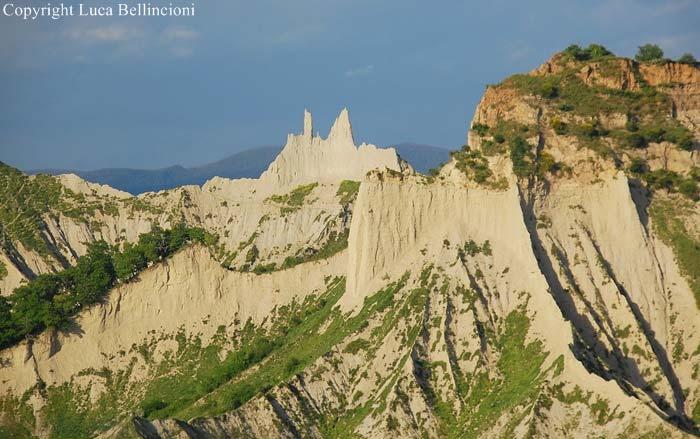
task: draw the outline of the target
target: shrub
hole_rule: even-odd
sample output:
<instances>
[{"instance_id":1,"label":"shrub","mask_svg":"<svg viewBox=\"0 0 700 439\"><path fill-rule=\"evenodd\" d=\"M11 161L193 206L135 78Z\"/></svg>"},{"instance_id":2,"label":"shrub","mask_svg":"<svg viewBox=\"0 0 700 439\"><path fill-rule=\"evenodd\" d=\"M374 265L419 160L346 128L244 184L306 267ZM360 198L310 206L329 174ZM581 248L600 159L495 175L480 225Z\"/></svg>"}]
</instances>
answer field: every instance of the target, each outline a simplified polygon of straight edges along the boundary
<instances>
[{"instance_id":1,"label":"shrub","mask_svg":"<svg viewBox=\"0 0 700 439\"><path fill-rule=\"evenodd\" d=\"M682 149L687 151L691 151L693 149L694 145L694 141L692 136L689 135L681 137L676 144Z\"/></svg>"},{"instance_id":2,"label":"shrub","mask_svg":"<svg viewBox=\"0 0 700 439\"><path fill-rule=\"evenodd\" d=\"M663 59L664 53L662 49L658 45L650 44L644 44L646 45L639 46L637 54L635 55L635 59L640 62L646 62L655 61Z\"/></svg>"},{"instance_id":3,"label":"shrub","mask_svg":"<svg viewBox=\"0 0 700 439\"><path fill-rule=\"evenodd\" d=\"M646 126L640 133L650 142L658 143L664 141L665 131L663 127L657 126Z\"/></svg>"},{"instance_id":4,"label":"shrub","mask_svg":"<svg viewBox=\"0 0 700 439\"><path fill-rule=\"evenodd\" d=\"M574 59L579 61L592 60L614 55L613 53L603 46L598 44L590 44L587 48L583 49L578 44L574 44L567 47L563 52L568 55Z\"/></svg>"},{"instance_id":5,"label":"shrub","mask_svg":"<svg viewBox=\"0 0 700 439\"><path fill-rule=\"evenodd\" d=\"M468 177L480 184L484 183L493 175L488 165L488 161L482 155L479 151L473 151L467 148L457 152L452 152L452 155L456 162L456 168L463 172Z\"/></svg>"},{"instance_id":6,"label":"shrub","mask_svg":"<svg viewBox=\"0 0 700 439\"><path fill-rule=\"evenodd\" d=\"M684 53L678 60L678 62L686 64L693 64L697 63L697 61L693 55L689 53Z\"/></svg>"},{"instance_id":7,"label":"shrub","mask_svg":"<svg viewBox=\"0 0 700 439\"><path fill-rule=\"evenodd\" d=\"M567 133L568 129L568 125L564 122L560 120L555 118L552 122L551 125L556 134L561 135L563 135Z\"/></svg>"},{"instance_id":8,"label":"shrub","mask_svg":"<svg viewBox=\"0 0 700 439\"><path fill-rule=\"evenodd\" d=\"M674 189L680 181L680 177L677 173L663 169L659 169L652 172L645 174L645 179L647 183L651 188L656 189L665 189L670 191Z\"/></svg>"},{"instance_id":9,"label":"shrub","mask_svg":"<svg viewBox=\"0 0 700 439\"><path fill-rule=\"evenodd\" d=\"M690 179L687 179L678 184L678 191L682 194L694 200L698 200L700 197L699 193L698 184L694 181Z\"/></svg>"},{"instance_id":10,"label":"shrub","mask_svg":"<svg viewBox=\"0 0 700 439\"><path fill-rule=\"evenodd\" d=\"M565 49L564 52L566 54L577 60L583 60L588 59L588 53L577 44L572 44Z\"/></svg>"},{"instance_id":11,"label":"shrub","mask_svg":"<svg viewBox=\"0 0 700 439\"><path fill-rule=\"evenodd\" d=\"M634 158L631 163L629 168L630 172L634 173L635 174L643 174L647 172L648 168L645 160L638 158Z\"/></svg>"},{"instance_id":12,"label":"shrub","mask_svg":"<svg viewBox=\"0 0 700 439\"><path fill-rule=\"evenodd\" d=\"M166 407L167 407L167 404L161 400L157 399L153 399L145 401L141 404L144 415L144 417L149 417L153 413Z\"/></svg>"},{"instance_id":13,"label":"shrub","mask_svg":"<svg viewBox=\"0 0 700 439\"><path fill-rule=\"evenodd\" d=\"M549 154L545 152L542 152L539 157L537 164L536 172L539 178L543 178L546 173L550 173L554 174L558 172L561 168L561 163L557 162L554 157Z\"/></svg>"},{"instance_id":14,"label":"shrub","mask_svg":"<svg viewBox=\"0 0 700 439\"><path fill-rule=\"evenodd\" d=\"M483 137L483 136L487 135L489 130L489 126L485 124L480 123L476 123L472 126L471 130L478 134L478 135Z\"/></svg>"},{"instance_id":15,"label":"shrub","mask_svg":"<svg viewBox=\"0 0 700 439\"><path fill-rule=\"evenodd\" d=\"M248 264L252 264L258 259L259 255L259 251L256 245L254 244L253 244L246 254L245 261Z\"/></svg>"},{"instance_id":16,"label":"shrub","mask_svg":"<svg viewBox=\"0 0 700 439\"><path fill-rule=\"evenodd\" d=\"M287 374L291 374L295 372L297 368L301 365L301 361L298 358L294 357L290 357L287 362L286 362L284 367L285 371Z\"/></svg>"},{"instance_id":17,"label":"shrub","mask_svg":"<svg viewBox=\"0 0 700 439\"><path fill-rule=\"evenodd\" d=\"M587 47L586 51L590 54L590 58L593 59L603 58L604 57L613 55L613 53L603 46L598 44L591 44Z\"/></svg>"},{"instance_id":18,"label":"shrub","mask_svg":"<svg viewBox=\"0 0 700 439\"><path fill-rule=\"evenodd\" d=\"M632 133L626 136L626 141L627 145L632 148L636 148L639 149L647 147L647 142L645 138L641 135L637 133Z\"/></svg>"},{"instance_id":19,"label":"shrub","mask_svg":"<svg viewBox=\"0 0 700 439\"><path fill-rule=\"evenodd\" d=\"M574 110L574 106L568 103L563 103L558 106L558 108L560 111L569 112Z\"/></svg>"},{"instance_id":20,"label":"shrub","mask_svg":"<svg viewBox=\"0 0 700 439\"><path fill-rule=\"evenodd\" d=\"M579 127L580 134L586 137L590 138L594 138L602 136L606 134L605 130L601 127L597 121L592 123L587 123Z\"/></svg>"},{"instance_id":21,"label":"shrub","mask_svg":"<svg viewBox=\"0 0 700 439\"><path fill-rule=\"evenodd\" d=\"M542 82L535 92L539 95L547 99L551 99L555 98L559 95L559 91L556 83L548 78L548 79Z\"/></svg>"},{"instance_id":22,"label":"shrub","mask_svg":"<svg viewBox=\"0 0 700 439\"><path fill-rule=\"evenodd\" d=\"M532 168L532 158L531 145L519 136L513 139L509 144L511 160L513 164L513 170L516 175L521 178L527 177L530 173Z\"/></svg>"}]
</instances>

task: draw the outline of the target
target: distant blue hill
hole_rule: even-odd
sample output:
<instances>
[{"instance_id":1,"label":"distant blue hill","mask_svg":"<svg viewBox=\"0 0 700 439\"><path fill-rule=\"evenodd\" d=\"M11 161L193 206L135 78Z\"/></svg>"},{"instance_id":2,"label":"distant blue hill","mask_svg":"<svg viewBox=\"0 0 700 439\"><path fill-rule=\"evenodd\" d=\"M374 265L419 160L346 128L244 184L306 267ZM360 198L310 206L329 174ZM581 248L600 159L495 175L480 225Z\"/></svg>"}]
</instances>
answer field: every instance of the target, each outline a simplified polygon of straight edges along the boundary
<instances>
[{"instance_id":1,"label":"distant blue hill","mask_svg":"<svg viewBox=\"0 0 700 439\"><path fill-rule=\"evenodd\" d=\"M271 163L281 150L280 146L262 146L242 151L218 161L196 167L186 168L178 165L159 169L149 170L122 168L108 168L89 171L78 171L66 169L40 169L26 171L30 174L44 173L54 175L73 173L90 182L106 184L114 188L134 194L168 189L184 185L200 185L215 176L230 178L257 178ZM409 143L403 143L395 146L400 156L410 163L419 172L424 173L449 159L449 150L438 147Z\"/></svg>"}]
</instances>

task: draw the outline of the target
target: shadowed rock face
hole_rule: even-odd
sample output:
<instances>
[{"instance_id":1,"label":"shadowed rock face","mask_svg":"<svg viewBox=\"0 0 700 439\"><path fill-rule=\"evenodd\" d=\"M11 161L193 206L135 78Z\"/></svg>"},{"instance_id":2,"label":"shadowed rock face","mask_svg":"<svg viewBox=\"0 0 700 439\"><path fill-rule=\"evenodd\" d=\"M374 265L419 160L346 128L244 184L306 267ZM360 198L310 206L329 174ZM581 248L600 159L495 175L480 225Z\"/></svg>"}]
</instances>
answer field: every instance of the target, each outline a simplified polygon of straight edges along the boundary
<instances>
[{"instance_id":1,"label":"shadowed rock face","mask_svg":"<svg viewBox=\"0 0 700 439\"><path fill-rule=\"evenodd\" d=\"M355 144L346 111L340 114L326 139L313 136L311 114L305 113L303 134L289 136L286 146L260 179L213 179L204 185L133 197L66 176L57 181L84 198L63 195L64 203L114 203L117 209L99 208L87 224L61 206L43 213L44 235L67 265L85 251L80 242L103 238L111 242L132 241L154 221L164 226L181 217L220 236L217 245L190 247L141 273L139 281L118 285L102 303L82 312L68 331L48 331L0 353L0 387L4 392L0 432L32 432L38 436L81 437L391 437L692 437L700 415L700 311L696 262L700 260L700 210L690 191L680 192L680 182L692 180L698 150L681 148L676 137L638 149L624 145L627 115L617 113L610 91L653 85L656 77L680 80L674 87L658 87L637 113L641 134L655 121L668 129L683 126L698 140L692 94L697 80L685 67L640 65L628 60L577 62L557 56L533 73L488 89L476 112L469 138L472 148L457 152L435 177L414 174L393 151ZM62 268L57 256L45 255L14 239L7 261L6 289L31 275ZM633 159L643 157L649 173L674 170L676 181L663 187L628 168ZM595 123L608 132L586 140L573 127ZM573 80L588 101L564 108L571 84ZM560 93L540 92L538 78L551 80Z\"/></svg>"}]
</instances>

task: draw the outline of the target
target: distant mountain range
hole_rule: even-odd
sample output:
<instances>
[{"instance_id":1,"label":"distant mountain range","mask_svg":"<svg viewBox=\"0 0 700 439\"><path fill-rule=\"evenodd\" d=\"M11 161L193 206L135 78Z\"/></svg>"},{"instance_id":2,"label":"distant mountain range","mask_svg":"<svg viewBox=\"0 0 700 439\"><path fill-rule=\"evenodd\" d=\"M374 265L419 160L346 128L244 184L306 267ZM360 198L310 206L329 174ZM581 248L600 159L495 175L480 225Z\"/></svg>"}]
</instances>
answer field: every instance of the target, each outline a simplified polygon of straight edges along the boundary
<instances>
[{"instance_id":1,"label":"distant mountain range","mask_svg":"<svg viewBox=\"0 0 700 439\"><path fill-rule=\"evenodd\" d=\"M177 165L159 169L148 170L124 168L107 168L89 171L80 171L65 169L40 169L26 171L30 174L44 173L54 175L73 173L90 182L106 184L114 188L134 194L168 189L184 185L200 185L215 176L230 178L257 178L268 167L281 150L281 146L261 146L242 151L215 162L196 167L187 168ZM419 172L424 173L449 159L449 150L433 146L410 143L402 143L394 146L401 157L407 161Z\"/></svg>"}]
</instances>

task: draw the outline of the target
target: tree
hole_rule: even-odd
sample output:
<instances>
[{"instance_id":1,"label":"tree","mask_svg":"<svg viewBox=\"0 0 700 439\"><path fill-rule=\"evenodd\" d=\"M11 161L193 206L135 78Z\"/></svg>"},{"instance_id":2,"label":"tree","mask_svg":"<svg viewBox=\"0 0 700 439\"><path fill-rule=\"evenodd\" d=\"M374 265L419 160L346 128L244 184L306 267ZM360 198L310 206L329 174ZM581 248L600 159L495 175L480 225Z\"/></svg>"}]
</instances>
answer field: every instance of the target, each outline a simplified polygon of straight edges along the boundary
<instances>
[{"instance_id":1,"label":"tree","mask_svg":"<svg viewBox=\"0 0 700 439\"><path fill-rule=\"evenodd\" d=\"M586 50L589 54L590 58L593 59L601 58L606 56L613 55L613 53L603 46L598 44L590 44Z\"/></svg>"},{"instance_id":2,"label":"tree","mask_svg":"<svg viewBox=\"0 0 700 439\"><path fill-rule=\"evenodd\" d=\"M124 247L123 252L114 254L114 265L115 273L118 279L123 282L127 282L147 266L147 259L140 247L127 243Z\"/></svg>"},{"instance_id":3,"label":"tree","mask_svg":"<svg viewBox=\"0 0 700 439\"><path fill-rule=\"evenodd\" d=\"M169 233L161 228L157 225L154 225L149 233L141 234L139 238L139 245L142 249L144 254L149 262L155 262L168 255L169 253Z\"/></svg>"},{"instance_id":4,"label":"tree","mask_svg":"<svg viewBox=\"0 0 700 439\"><path fill-rule=\"evenodd\" d=\"M694 56L690 53L684 53L678 60L678 62L686 64L693 64L697 63L697 61Z\"/></svg>"},{"instance_id":5,"label":"tree","mask_svg":"<svg viewBox=\"0 0 700 439\"><path fill-rule=\"evenodd\" d=\"M18 328L21 334L28 334L41 329L49 325L55 320L53 315L52 304L52 299L59 291L61 286L58 277L54 275L46 274L39 276L26 285L16 288L10 298L13 309L12 317Z\"/></svg>"},{"instance_id":6,"label":"tree","mask_svg":"<svg viewBox=\"0 0 700 439\"><path fill-rule=\"evenodd\" d=\"M564 53L579 61L583 61L588 60L597 59L613 55L613 53L603 46L599 44L591 44L585 49L576 44L572 44L565 49Z\"/></svg>"},{"instance_id":7,"label":"tree","mask_svg":"<svg viewBox=\"0 0 700 439\"><path fill-rule=\"evenodd\" d=\"M639 46L637 54L635 55L635 59L640 62L646 62L659 60L663 59L664 53L662 49L658 45L652 44L644 44L646 45Z\"/></svg>"},{"instance_id":8,"label":"tree","mask_svg":"<svg viewBox=\"0 0 700 439\"><path fill-rule=\"evenodd\" d=\"M90 244L87 254L79 259L75 267L71 270L73 281L76 300L82 305L94 303L101 298L104 293L111 287L115 279L115 274L109 247L105 241L98 241Z\"/></svg>"},{"instance_id":9,"label":"tree","mask_svg":"<svg viewBox=\"0 0 700 439\"><path fill-rule=\"evenodd\" d=\"M171 253L176 251L181 248L190 240L189 231L186 225L182 222L181 222L172 227L169 236L169 250Z\"/></svg>"},{"instance_id":10,"label":"tree","mask_svg":"<svg viewBox=\"0 0 700 439\"><path fill-rule=\"evenodd\" d=\"M18 338L19 334L18 329L15 322L12 318L11 310L12 308L11 304L6 297L0 296L0 349L10 345Z\"/></svg>"}]
</instances>

